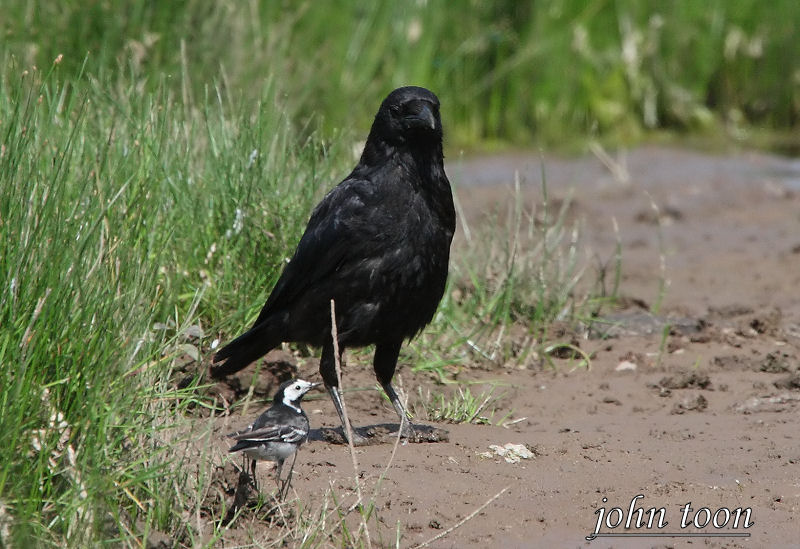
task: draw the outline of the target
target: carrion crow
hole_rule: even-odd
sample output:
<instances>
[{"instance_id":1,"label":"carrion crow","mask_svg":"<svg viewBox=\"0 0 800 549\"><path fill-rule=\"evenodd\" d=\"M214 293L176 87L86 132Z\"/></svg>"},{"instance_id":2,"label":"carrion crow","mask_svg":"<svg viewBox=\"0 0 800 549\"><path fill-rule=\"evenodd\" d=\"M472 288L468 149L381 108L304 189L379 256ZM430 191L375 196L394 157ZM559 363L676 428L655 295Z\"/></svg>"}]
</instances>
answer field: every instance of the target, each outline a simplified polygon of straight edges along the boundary
<instances>
[{"instance_id":1,"label":"carrion crow","mask_svg":"<svg viewBox=\"0 0 800 549\"><path fill-rule=\"evenodd\" d=\"M403 434L409 437L413 431L404 407L391 384L403 340L412 338L431 321L444 292L448 270L450 247L455 228L455 212L450 185L443 166L442 131L438 98L427 89L411 86L396 89L383 100L372 126L359 162L348 177L331 190L314 209L302 238L252 328L222 348L213 358L212 376L221 377L240 370L283 342L302 342L321 347L320 373L341 419L343 430L347 433L336 373L331 327L330 300L335 302L339 354L347 347L375 346L373 366L377 378L399 415Z\"/></svg>"}]
</instances>

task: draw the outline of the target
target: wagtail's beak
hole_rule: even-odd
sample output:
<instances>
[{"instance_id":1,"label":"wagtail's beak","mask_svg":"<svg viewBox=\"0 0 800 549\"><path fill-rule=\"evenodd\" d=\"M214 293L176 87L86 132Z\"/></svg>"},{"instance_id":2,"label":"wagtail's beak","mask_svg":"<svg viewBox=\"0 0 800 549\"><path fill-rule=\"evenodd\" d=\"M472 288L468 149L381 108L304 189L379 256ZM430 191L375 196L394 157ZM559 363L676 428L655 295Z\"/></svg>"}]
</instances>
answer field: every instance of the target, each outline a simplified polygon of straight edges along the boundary
<instances>
[{"instance_id":1,"label":"wagtail's beak","mask_svg":"<svg viewBox=\"0 0 800 549\"><path fill-rule=\"evenodd\" d=\"M310 389L314 389L324 384L321 382L312 382L311 385Z\"/></svg>"}]
</instances>

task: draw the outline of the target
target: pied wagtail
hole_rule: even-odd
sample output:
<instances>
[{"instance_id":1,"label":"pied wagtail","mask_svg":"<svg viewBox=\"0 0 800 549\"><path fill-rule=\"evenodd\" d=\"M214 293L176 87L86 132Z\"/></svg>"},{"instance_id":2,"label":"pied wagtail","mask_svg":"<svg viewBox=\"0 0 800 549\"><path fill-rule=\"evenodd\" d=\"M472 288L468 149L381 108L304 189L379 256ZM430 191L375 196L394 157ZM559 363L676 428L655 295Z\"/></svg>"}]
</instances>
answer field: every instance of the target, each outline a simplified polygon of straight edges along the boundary
<instances>
[{"instance_id":1,"label":"pied wagtail","mask_svg":"<svg viewBox=\"0 0 800 549\"><path fill-rule=\"evenodd\" d=\"M240 452L251 460L251 471L253 482L257 486L255 472L257 460L273 461L277 463L276 483L279 487L279 497L282 501L288 489L298 448L306 441L309 433L309 420L299 405L304 395L321 383L313 383L300 379L296 379L282 383L274 397L272 406L259 416L253 423L243 430L227 435L238 442L229 449L230 453ZM281 484L281 472L285 459L294 456L289 473L285 481Z\"/></svg>"}]
</instances>

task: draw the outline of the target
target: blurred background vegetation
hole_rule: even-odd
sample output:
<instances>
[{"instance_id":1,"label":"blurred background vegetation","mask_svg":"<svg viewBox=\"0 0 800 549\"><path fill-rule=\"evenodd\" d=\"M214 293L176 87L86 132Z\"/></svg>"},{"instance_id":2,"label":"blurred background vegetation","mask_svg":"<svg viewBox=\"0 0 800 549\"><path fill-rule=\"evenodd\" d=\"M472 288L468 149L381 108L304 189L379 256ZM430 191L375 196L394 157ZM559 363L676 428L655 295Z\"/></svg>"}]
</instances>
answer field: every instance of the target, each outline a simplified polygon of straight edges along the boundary
<instances>
[{"instance_id":1,"label":"blurred background vegetation","mask_svg":"<svg viewBox=\"0 0 800 549\"><path fill-rule=\"evenodd\" d=\"M299 236L314 202L349 170L381 98L394 87L411 83L432 88L441 98L449 149L569 145L595 138L624 145L661 134L719 136L741 141L764 134L791 145L800 112L800 8L795 0L549 1L302 1L188 0L160 1L62 0L58 2L3 0L0 12L0 429L0 546L144 546L150 531L164 532L179 546L211 546L222 533L206 500L214 463L203 453L211 444L209 423L198 419L222 408L197 387L203 376L176 387L188 356L194 372L204 372L214 339L228 339L254 318ZM579 275L575 238L558 211L545 224L529 223L531 244L522 255L516 248L525 215L517 210L507 226L454 256L451 285L433 325L404 352L404 361L444 379L450 366L473 364L481 346L511 322L529 328L531 353L546 344L547 323L573 311L573 287Z\"/></svg>"},{"instance_id":2,"label":"blurred background vegetation","mask_svg":"<svg viewBox=\"0 0 800 549\"><path fill-rule=\"evenodd\" d=\"M4 1L2 28L5 65L12 55L18 68L47 67L63 53L62 78L73 79L80 70L102 78L126 78L143 91L154 90L163 76L177 94L198 97L219 86L228 90L235 102L258 99L265 80L275 84L279 101L299 128L366 128L374 107L394 87L411 83L432 88L442 99L451 146L551 144L588 136L629 143L651 130L723 132L738 139L748 127L785 132L797 127L800 110L800 6L793 0L708 0L560 0L546 1L414 0L390 2L334 0L308 1L180 0L164 2L90 0L54 2Z\"/></svg>"}]
</instances>

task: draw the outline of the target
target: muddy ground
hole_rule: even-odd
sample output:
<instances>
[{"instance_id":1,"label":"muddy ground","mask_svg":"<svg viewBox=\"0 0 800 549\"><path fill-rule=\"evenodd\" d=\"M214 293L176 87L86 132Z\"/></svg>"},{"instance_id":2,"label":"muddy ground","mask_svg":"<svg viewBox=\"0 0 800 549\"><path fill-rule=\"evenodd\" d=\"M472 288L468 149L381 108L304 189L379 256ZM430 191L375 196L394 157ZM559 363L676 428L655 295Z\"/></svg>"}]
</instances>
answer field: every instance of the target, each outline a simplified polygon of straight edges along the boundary
<instances>
[{"instance_id":1,"label":"muddy ground","mask_svg":"<svg viewBox=\"0 0 800 549\"><path fill-rule=\"evenodd\" d=\"M357 449L359 483L376 505L369 527L373 546L394 546L399 527L402 547L410 547L445 533L431 547L800 547L800 521L800 170L797 163L760 153L713 155L666 148L642 148L603 162L594 154L578 159L545 158L548 187L554 201L574 193L569 218L582 223L583 246L598 265L613 259L616 241L612 218L618 223L623 256L620 292L627 307L608 311L620 324L608 339L594 339L578 334L580 348L593 356L590 370L577 367L577 360L557 359L556 369L533 363L523 368L502 366L460 369L458 380L479 383L469 386L474 394L495 383L494 421L508 414L504 425L438 425L449 430L449 442L401 445L377 490L375 485L394 449L390 442ZM479 227L491 205L511 199L515 169L519 172L523 197L531 204L541 200L539 154L450 161L448 168L470 228ZM290 498L299 498L311 519L327 508L326 532L336 523L331 492L346 509L355 501L353 464L347 447L328 443L317 434L299 453ZM274 514L244 512L217 545L264 544L288 533ZM221 490L209 505L231 497L236 461L225 461L226 442L220 434L247 423L259 408L219 419L212 440ZM377 391L348 392L351 417L357 425L396 422L394 411ZM403 364L398 375L413 404L419 386L435 391L454 391ZM336 414L326 395L305 403L313 427L337 426ZM348 388L373 388L375 381L368 365L348 364L345 379ZM278 353L271 356L308 379L318 379L315 361ZM653 525L624 527L632 499L637 508L655 508ZM491 445L521 444L531 455L512 464L497 455ZM647 314L658 298L663 261L668 286L658 318ZM603 508L609 514L599 533L628 535L585 540L594 531ZM261 465L258 479L267 492L272 488L269 466ZM359 513L353 511L346 521L357 530ZM665 319L673 327L664 339ZM684 537L654 537L667 532Z\"/></svg>"}]
</instances>

